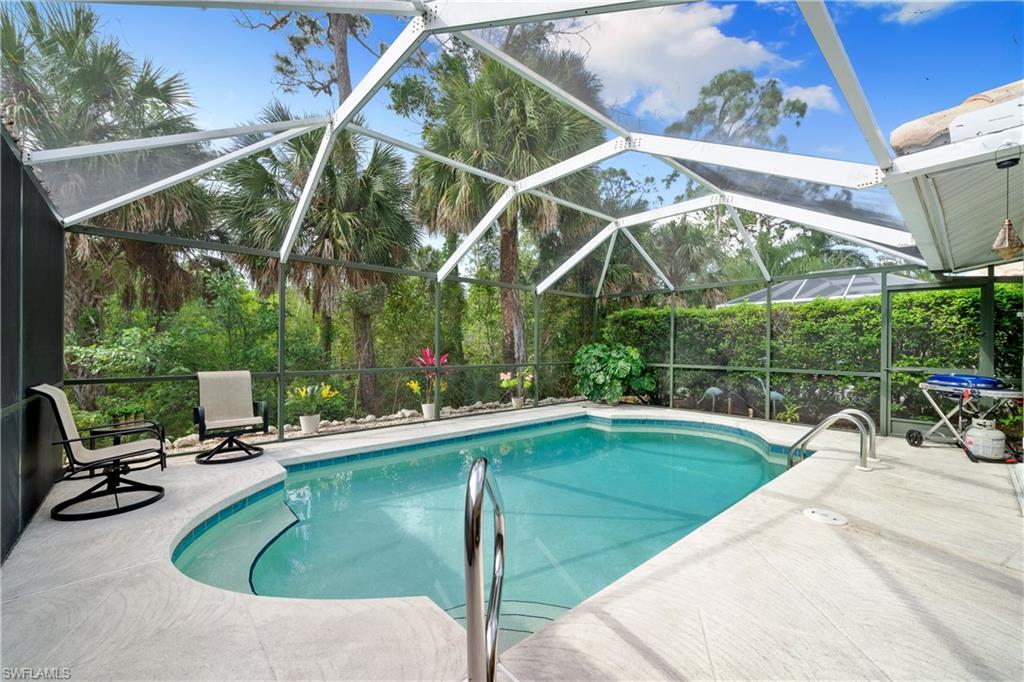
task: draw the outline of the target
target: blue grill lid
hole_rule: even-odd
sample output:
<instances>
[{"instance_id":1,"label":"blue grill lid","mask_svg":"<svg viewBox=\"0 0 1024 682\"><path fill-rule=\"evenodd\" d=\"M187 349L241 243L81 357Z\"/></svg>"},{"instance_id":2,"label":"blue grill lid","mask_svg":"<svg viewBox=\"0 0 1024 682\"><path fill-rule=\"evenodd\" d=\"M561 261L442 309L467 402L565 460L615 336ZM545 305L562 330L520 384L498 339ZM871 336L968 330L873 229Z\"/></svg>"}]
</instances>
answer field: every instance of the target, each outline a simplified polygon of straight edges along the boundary
<instances>
[{"instance_id":1,"label":"blue grill lid","mask_svg":"<svg viewBox=\"0 0 1024 682\"><path fill-rule=\"evenodd\" d=\"M998 378L964 374L944 374L940 375L933 375L928 377L928 383L939 385L961 388L986 389L1000 389L1004 387L1005 383Z\"/></svg>"}]
</instances>

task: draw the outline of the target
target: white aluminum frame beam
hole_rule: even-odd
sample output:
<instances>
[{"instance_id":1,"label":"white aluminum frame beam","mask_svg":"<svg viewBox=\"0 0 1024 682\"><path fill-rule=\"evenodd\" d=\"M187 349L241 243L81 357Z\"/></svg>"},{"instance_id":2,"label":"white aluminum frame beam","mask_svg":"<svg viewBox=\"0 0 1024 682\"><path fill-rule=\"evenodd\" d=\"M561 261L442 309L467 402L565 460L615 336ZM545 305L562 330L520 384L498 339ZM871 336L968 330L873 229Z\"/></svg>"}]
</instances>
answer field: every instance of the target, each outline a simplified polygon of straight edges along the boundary
<instances>
[{"instance_id":1,"label":"white aluminum frame beam","mask_svg":"<svg viewBox=\"0 0 1024 682\"><path fill-rule=\"evenodd\" d=\"M624 234L650 268L654 271L657 277L670 289L674 289L674 285L655 262L631 232L625 226L619 231Z\"/></svg>"},{"instance_id":2,"label":"white aluminum frame beam","mask_svg":"<svg viewBox=\"0 0 1024 682\"><path fill-rule=\"evenodd\" d=\"M629 227L674 218L694 211L706 209L719 205L723 200L719 194L710 194L673 204L645 211L621 218L619 221L622 226Z\"/></svg>"},{"instance_id":3,"label":"white aluminum frame beam","mask_svg":"<svg viewBox=\"0 0 1024 682\"><path fill-rule=\"evenodd\" d=\"M620 229L618 221L613 221L606 226L581 247L568 259L557 268L536 287L536 294L541 294L560 280L568 272Z\"/></svg>"},{"instance_id":4,"label":"white aluminum frame beam","mask_svg":"<svg viewBox=\"0 0 1024 682\"><path fill-rule=\"evenodd\" d=\"M628 150L631 146L630 139L617 137L565 160L552 165L543 170L533 174L516 182L514 186L517 194L525 192L553 182L561 178L607 160Z\"/></svg>"},{"instance_id":5,"label":"white aluminum frame beam","mask_svg":"<svg viewBox=\"0 0 1024 682\"><path fill-rule=\"evenodd\" d=\"M541 76L525 65L510 56L489 42L470 32L461 32L456 35L476 50L491 59L501 64L521 77L554 97L559 101L622 137L627 137L631 134L630 130L549 80Z\"/></svg>"},{"instance_id":6,"label":"white aluminum frame beam","mask_svg":"<svg viewBox=\"0 0 1024 682\"><path fill-rule=\"evenodd\" d=\"M909 233L886 227L845 218L739 194L727 193L724 197L725 204L800 224L814 230L824 232L845 240L857 243L915 264L924 265L924 260L899 252L897 248L914 246L913 238Z\"/></svg>"},{"instance_id":7,"label":"white aluminum frame beam","mask_svg":"<svg viewBox=\"0 0 1024 682\"><path fill-rule=\"evenodd\" d=\"M631 137L634 149L649 154L723 166L752 172L856 189L862 189L880 184L885 178L880 168L872 165L752 148L664 136L644 134L635 134Z\"/></svg>"},{"instance_id":8,"label":"white aluminum frame beam","mask_svg":"<svg viewBox=\"0 0 1024 682\"><path fill-rule=\"evenodd\" d=\"M331 123L327 127L322 141L312 165L280 249L280 262L287 262L312 199L321 178L337 135L388 80L428 36L423 19L417 16L413 18L361 80L333 114Z\"/></svg>"},{"instance_id":9,"label":"white aluminum frame beam","mask_svg":"<svg viewBox=\"0 0 1024 682\"><path fill-rule=\"evenodd\" d=\"M96 216L209 172L217 168L241 159L290 139L316 130L315 125L285 131L266 139L239 149L204 163L115 198L61 219L63 226L75 225Z\"/></svg>"},{"instance_id":10,"label":"white aluminum frame beam","mask_svg":"<svg viewBox=\"0 0 1024 682\"><path fill-rule=\"evenodd\" d=\"M414 2L407 0L93 0L93 2L104 4L143 4L184 7L239 9L258 10L328 12L337 13L376 15L412 16L421 13Z\"/></svg>"},{"instance_id":11,"label":"white aluminum frame beam","mask_svg":"<svg viewBox=\"0 0 1024 682\"><path fill-rule=\"evenodd\" d=\"M596 288L594 296L595 299L599 298L610 266L613 253L617 239L618 232L616 229L612 234L608 244L608 248Z\"/></svg>"},{"instance_id":12,"label":"white aluminum frame beam","mask_svg":"<svg viewBox=\"0 0 1024 682\"><path fill-rule=\"evenodd\" d=\"M757 250L755 242L742 222L738 212L732 204L726 204L727 210L740 235L742 240L751 254L762 275L763 279L767 282L771 282L771 275Z\"/></svg>"},{"instance_id":13,"label":"white aluminum frame beam","mask_svg":"<svg viewBox=\"0 0 1024 682\"><path fill-rule=\"evenodd\" d=\"M520 194L534 190L541 186L610 158L626 150L629 146L629 141L624 138L615 138L551 166L514 183L459 245L438 271L438 280L443 281L472 247L479 241L494 222L499 214Z\"/></svg>"},{"instance_id":14,"label":"white aluminum frame beam","mask_svg":"<svg viewBox=\"0 0 1024 682\"><path fill-rule=\"evenodd\" d=\"M508 187L514 187L515 181L497 175L457 160L436 153L419 146L356 124L348 124L347 129L370 138L381 141L414 154L420 155L448 166ZM526 193L545 199L562 206L599 218L608 222L613 221L614 217L602 212L562 198L545 191L534 189Z\"/></svg>"},{"instance_id":15,"label":"white aluminum frame beam","mask_svg":"<svg viewBox=\"0 0 1024 682\"><path fill-rule=\"evenodd\" d=\"M458 264L461 259L486 232L518 194L513 188L508 188L505 192L478 223L440 268L437 274L438 281L443 281Z\"/></svg>"},{"instance_id":16,"label":"white aluminum frame beam","mask_svg":"<svg viewBox=\"0 0 1024 682\"><path fill-rule=\"evenodd\" d=\"M302 127L321 126L331 120L325 117L303 119L218 129L204 130L185 133L102 143L86 144L61 148L38 150L26 150L23 155L23 164L32 166L59 161L183 145L209 140L288 130Z\"/></svg>"},{"instance_id":17,"label":"white aluminum frame beam","mask_svg":"<svg viewBox=\"0 0 1024 682\"><path fill-rule=\"evenodd\" d=\"M695 0L468 0L441 0L424 6L424 15L432 32L444 33L518 23L552 20L691 3Z\"/></svg>"},{"instance_id":18,"label":"white aluminum frame beam","mask_svg":"<svg viewBox=\"0 0 1024 682\"><path fill-rule=\"evenodd\" d=\"M878 165L884 170L888 170L892 162L891 153L858 79L826 6L824 0L796 0L799 8L846 101Z\"/></svg>"}]
</instances>

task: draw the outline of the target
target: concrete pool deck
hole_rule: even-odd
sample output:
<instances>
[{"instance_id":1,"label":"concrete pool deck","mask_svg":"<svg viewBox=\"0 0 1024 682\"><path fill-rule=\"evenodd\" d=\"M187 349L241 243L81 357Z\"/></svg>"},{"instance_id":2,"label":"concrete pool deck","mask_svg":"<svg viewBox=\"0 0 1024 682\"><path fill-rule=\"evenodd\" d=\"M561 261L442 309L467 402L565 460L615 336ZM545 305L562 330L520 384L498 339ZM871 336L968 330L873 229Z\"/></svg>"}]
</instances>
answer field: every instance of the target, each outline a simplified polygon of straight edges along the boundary
<instances>
[{"instance_id":1,"label":"concrete pool deck","mask_svg":"<svg viewBox=\"0 0 1024 682\"><path fill-rule=\"evenodd\" d=\"M1024 676L1022 580L1024 525L1009 466L972 464L954 448L909 448L901 438L879 438L879 462L870 473L855 471L857 439L852 433L829 431L815 440L816 455L768 484L502 655L503 666L517 679L1020 679ZM261 597L219 590L185 577L169 561L173 547L199 520L284 477L280 462L293 462L590 412L605 417L646 417L732 424L784 445L793 442L807 427L656 408L561 405L285 443L267 447L267 457L232 465L199 468L190 458L172 461L166 471L142 471L134 477L166 486L167 494L158 504L122 516L75 523L52 522L48 508L89 482L58 483L0 570L0 654L4 668L69 668L73 679L464 679L465 632L429 599L310 600ZM809 506L826 507L849 517L848 526L830 526L808 521L800 511Z\"/></svg>"}]
</instances>

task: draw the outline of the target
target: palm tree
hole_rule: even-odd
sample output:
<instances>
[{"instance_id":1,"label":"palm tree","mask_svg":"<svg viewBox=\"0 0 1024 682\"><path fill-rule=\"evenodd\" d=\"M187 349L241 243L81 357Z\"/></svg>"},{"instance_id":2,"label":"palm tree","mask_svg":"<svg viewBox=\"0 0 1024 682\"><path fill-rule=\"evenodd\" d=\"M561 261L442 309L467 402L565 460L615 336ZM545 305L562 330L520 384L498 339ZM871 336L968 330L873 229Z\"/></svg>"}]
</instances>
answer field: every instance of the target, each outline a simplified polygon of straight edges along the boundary
<instances>
[{"instance_id":1,"label":"palm tree","mask_svg":"<svg viewBox=\"0 0 1024 682\"><path fill-rule=\"evenodd\" d=\"M824 233L794 227L782 220L769 225L763 216L758 216L756 222L748 227L752 231L757 251L769 272L774 276L800 274L832 269L859 267L865 267L870 263L867 255L857 247L846 244ZM754 279L761 277L760 271L746 251L741 251L726 264L725 270L731 280ZM787 234L795 229L801 229L796 235Z\"/></svg>"},{"instance_id":2,"label":"palm tree","mask_svg":"<svg viewBox=\"0 0 1024 682\"><path fill-rule=\"evenodd\" d=\"M692 214L687 217L656 225L641 233L638 237L672 283L677 286L721 281L723 264L727 258L726 247L714 221L700 219L707 216ZM692 297L681 297L676 301L684 306L691 301L704 305L714 305L725 300L718 289L701 289Z\"/></svg>"},{"instance_id":3,"label":"palm tree","mask_svg":"<svg viewBox=\"0 0 1024 682\"><path fill-rule=\"evenodd\" d=\"M423 133L426 148L501 176L521 179L604 141L602 128L496 62L454 50L442 55L433 73L440 97L427 108L428 118ZM464 232L473 227L507 188L426 158L419 158L414 168L415 204L418 217L430 230L447 234ZM519 248L520 230L527 230L536 242L566 226L565 215L555 203L530 195L519 195L498 218L499 278L502 283L517 283L520 273ZM518 290L503 288L500 293L503 331L502 360L507 363L525 363L524 317ZM558 194L587 203L596 197L596 173L590 169L566 177L550 188ZM547 54L566 63L565 56L550 50Z\"/></svg>"},{"instance_id":4,"label":"palm tree","mask_svg":"<svg viewBox=\"0 0 1024 682\"><path fill-rule=\"evenodd\" d=\"M293 249L294 253L372 265L402 265L418 245L418 234L410 216L409 190L403 158L391 147L377 143L369 150L364 139L342 130L332 150L330 160L317 187ZM303 135L225 167L217 178L222 184L218 212L229 240L275 251L280 246L320 142L320 132ZM370 270L291 261L288 270L289 279L303 291L320 322L322 348L327 362L332 362L332 322L341 302L351 311L357 368L370 368L376 366L372 320L386 302L388 275ZM275 260L242 256L238 260L265 294L274 290L279 263ZM376 375L360 374L359 395L364 410L375 414L379 409ZM285 105L274 104L262 111L260 121L269 122L295 118Z\"/></svg>"},{"instance_id":5,"label":"palm tree","mask_svg":"<svg viewBox=\"0 0 1024 682\"><path fill-rule=\"evenodd\" d=\"M101 36L98 15L88 6L6 2L0 9L0 47L3 59L3 112L12 120L24 146L47 148L195 131L191 93L181 74L166 72L147 60L140 64L117 41ZM141 277L124 282L123 297L132 299L138 287L144 302L162 312L179 307L193 280L170 249L140 242L104 242L104 249L95 249L89 238L69 236L66 326L74 326L82 309L97 303L109 289L109 281L100 289L90 285L89 267L106 269L114 258L124 258ZM54 204L65 214L94 205L154 179L197 164L207 157L206 149L194 146L147 152L136 152L47 164L36 169ZM163 231L191 237L203 235L209 224L209 195L196 183L186 183L95 218L92 223L114 229L142 232Z\"/></svg>"}]
</instances>

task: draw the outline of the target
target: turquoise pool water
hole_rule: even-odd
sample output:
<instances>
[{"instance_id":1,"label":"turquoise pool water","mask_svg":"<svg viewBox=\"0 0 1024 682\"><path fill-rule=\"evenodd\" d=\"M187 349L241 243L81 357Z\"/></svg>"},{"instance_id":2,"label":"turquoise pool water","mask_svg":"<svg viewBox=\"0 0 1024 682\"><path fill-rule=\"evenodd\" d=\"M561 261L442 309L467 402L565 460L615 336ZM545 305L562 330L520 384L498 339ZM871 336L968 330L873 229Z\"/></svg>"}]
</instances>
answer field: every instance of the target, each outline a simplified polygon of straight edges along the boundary
<instances>
[{"instance_id":1,"label":"turquoise pool water","mask_svg":"<svg viewBox=\"0 0 1024 682\"><path fill-rule=\"evenodd\" d=\"M362 598L425 595L458 618L464 600L462 541L464 494L469 465L478 456L488 457L506 505L507 559L503 612L526 619L525 631L589 597L782 472L785 467L769 462L754 446L651 427L611 427L575 422L432 448L341 463L288 475L283 490L290 514L284 519L280 501L266 500L220 522L182 552L175 564L194 577L245 591L244 576L210 577L249 567L248 586L260 595L317 598Z\"/></svg>"}]
</instances>

